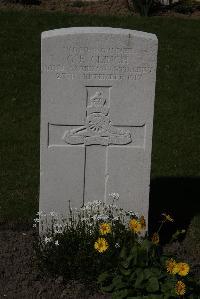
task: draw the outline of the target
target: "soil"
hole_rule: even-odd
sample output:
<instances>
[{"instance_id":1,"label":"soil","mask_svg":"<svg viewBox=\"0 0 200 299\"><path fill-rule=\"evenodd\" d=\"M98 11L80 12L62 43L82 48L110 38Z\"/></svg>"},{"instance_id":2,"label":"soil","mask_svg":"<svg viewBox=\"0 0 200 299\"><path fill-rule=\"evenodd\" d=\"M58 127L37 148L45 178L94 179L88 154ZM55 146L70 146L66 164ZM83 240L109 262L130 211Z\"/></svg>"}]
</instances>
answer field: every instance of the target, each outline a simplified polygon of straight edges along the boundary
<instances>
[{"instance_id":1,"label":"soil","mask_svg":"<svg viewBox=\"0 0 200 299\"><path fill-rule=\"evenodd\" d=\"M93 293L82 284L75 282L64 282L62 277L55 278L49 277L39 272L36 266L34 255L33 243L34 243L36 237L35 233L32 229L15 231L11 229L2 229L0 232L0 298L17 299L43 298L52 299L62 298L65 299L107 299L111 298L110 295L105 295L98 293Z\"/></svg>"}]
</instances>

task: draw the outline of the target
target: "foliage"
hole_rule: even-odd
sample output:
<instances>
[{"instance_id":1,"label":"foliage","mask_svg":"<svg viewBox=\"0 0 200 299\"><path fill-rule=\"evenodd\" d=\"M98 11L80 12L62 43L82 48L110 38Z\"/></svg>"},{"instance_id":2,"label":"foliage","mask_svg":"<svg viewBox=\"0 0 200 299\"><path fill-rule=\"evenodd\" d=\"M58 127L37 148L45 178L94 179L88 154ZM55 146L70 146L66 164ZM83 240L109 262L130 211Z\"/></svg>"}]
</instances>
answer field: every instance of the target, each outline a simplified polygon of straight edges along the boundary
<instances>
[{"instance_id":1,"label":"foliage","mask_svg":"<svg viewBox=\"0 0 200 299\"><path fill-rule=\"evenodd\" d=\"M161 299L176 298L185 295L184 298L193 298L198 299L198 295L200 291L200 287L194 280L193 275L188 275L190 268L188 263L178 262L162 252L162 248L158 246L158 241L154 242L152 238L151 242L146 236L142 238L135 234L130 234L127 239L124 240L124 243L119 255L119 261L117 269L113 274L113 272L105 271L99 276L98 281L102 291L112 293L112 299ZM158 232L162 226L166 221L170 221L169 215L163 214L168 217L163 220Z\"/></svg>"},{"instance_id":2,"label":"foliage","mask_svg":"<svg viewBox=\"0 0 200 299\"><path fill-rule=\"evenodd\" d=\"M163 249L166 254L176 257L179 260L183 260L188 261L186 262L190 264L190 271L196 281L200 284L200 215L196 215L192 220L186 232L185 237L183 240L177 240L174 238L172 238L171 242L165 245ZM182 231L179 231L179 236L181 232ZM172 235L175 237L176 234Z\"/></svg>"},{"instance_id":3,"label":"foliage","mask_svg":"<svg viewBox=\"0 0 200 299\"><path fill-rule=\"evenodd\" d=\"M161 299L176 298L184 295L184 298L197 299L197 295L200 290L200 286L194 281L193 277L190 273L190 265L180 260L176 260L170 255L164 254L161 247L159 246L160 232L164 224L168 222L174 222L174 220L170 215L163 213L160 225L157 231L149 238L146 232L146 223L144 217L137 214L132 211L125 211L117 206L116 202L119 200L119 195L113 192L110 197L112 202L108 204L98 201L90 202L79 209L70 209L70 213L67 218L62 217L54 212L50 212L47 216L41 210L38 214L39 218L35 219L34 227L37 227L37 223L40 223L40 234L39 241L36 245L36 253L39 260L40 269L46 270L57 276L62 276L66 279L80 280L87 283L97 280L100 287L101 291L112 293L112 299ZM177 239L184 231L179 231L172 236L172 240Z\"/></svg>"}]
</instances>

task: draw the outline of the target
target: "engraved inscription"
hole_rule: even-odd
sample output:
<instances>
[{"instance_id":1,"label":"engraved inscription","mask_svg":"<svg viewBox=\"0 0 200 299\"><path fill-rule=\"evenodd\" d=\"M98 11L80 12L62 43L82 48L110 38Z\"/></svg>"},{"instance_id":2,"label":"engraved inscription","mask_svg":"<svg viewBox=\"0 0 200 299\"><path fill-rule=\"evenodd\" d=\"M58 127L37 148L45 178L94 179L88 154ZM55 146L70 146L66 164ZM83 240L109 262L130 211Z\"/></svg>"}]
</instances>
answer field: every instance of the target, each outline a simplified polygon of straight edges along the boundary
<instances>
[{"instance_id":1,"label":"engraved inscription","mask_svg":"<svg viewBox=\"0 0 200 299\"><path fill-rule=\"evenodd\" d=\"M89 81L90 80L121 81L135 81L143 79L151 73L152 73L153 69L150 63L143 63L140 65L134 65L132 59L133 56L143 55L142 49L139 53L135 50L131 48L104 48L74 47L70 47L63 45L63 50L62 57L58 64L44 64L42 67L42 74L48 74L55 73L58 80L70 80L77 79Z\"/></svg>"},{"instance_id":2,"label":"engraved inscription","mask_svg":"<svg viewBox=\"0 0 200 299\"><path fill-rule=\"evenodd\" d=\"M84 55L71 55L67 56L67 62L75 64L81 63L80 64L86 63L87 64L91 62L97 64L104 64L108 63L117 64L128 64L128 56L126 55L95 55L97 56L91 55L93 56L88 55L82 56Z\"/></svg>"},{"instance_id":3,"label":"engraved inscription","mask_svg":"<svg viewBox=\"0 0 200 299\"><path fill-rule=\"evenodd\" d=\"M109 117L109 108L108 104L109 100L104 96L103 91L97 91L94 95L88 99L88 105L86 109L86 122L85 126L81 126L81 127L66 131L63 137L64 141L69 144L81 144L90 145L94 144L105 145L113 144L118 145L123 145L128 144L132 142L132 138L131 134L129 130L125 130L113 126Z\"/></svg>"},{"instance_id":4,"label":"engraved inscription","mask_svg":"<svg viewBox=\"0 0 200 299\"><path fill-rule=\"evenodd\" d=\"M105 80L140 80L142 78L142 74L130 74L126 75L122 74L93 74L89 73L91 74L83 74L83 79L92 80L92 79Z\"/></svg>"}]
</instances>

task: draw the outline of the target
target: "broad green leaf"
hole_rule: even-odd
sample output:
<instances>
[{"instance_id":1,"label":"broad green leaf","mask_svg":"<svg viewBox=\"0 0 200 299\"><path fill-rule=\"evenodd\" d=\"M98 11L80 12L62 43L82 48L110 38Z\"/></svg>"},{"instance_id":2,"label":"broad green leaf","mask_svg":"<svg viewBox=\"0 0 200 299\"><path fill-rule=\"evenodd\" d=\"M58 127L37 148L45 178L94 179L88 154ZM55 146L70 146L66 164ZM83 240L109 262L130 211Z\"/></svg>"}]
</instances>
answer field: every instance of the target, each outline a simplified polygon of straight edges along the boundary
<instances>
[{"instance_id":1,"label":"broad green leaf","mask_svg":"<svg viewBox=\"0 0 200 299\"><path fill-rule=\"evenodd\" d=\"M144 275L145 279L148 279L153 276L153 274L151 270L149 269L144 269Z\"/></svg>"},{"instance_id":2,"label":"broad green leaf","mask_svg":"<svg viewBox=\"0 0 200 299\"><path fill-rule=\"evenodd\" d=\"M122 281L122 277L118 276L114 278L112 284L113 285L115 290L119 290L126 287L126 283Z\"/></svg>"},{"instance_id":3,"label":"broad green leaf","mask_svg":"<svg viewBox=\"0 0 200 299\"><path fill-rule=\"evenodd\" d=\"M122 275L126 276L130 276L132 272L132 270L130 269L124 269L123 267L119 267L119 269L122 274Z\"/></svg>"},{"instance_id":4,"label":"broad green leaf","mask_svg":"<svg viewBox=\"0 0 200 299\"><path fill-rule=\"evenodd\" d=\"M146 289L149 293L153 292L151 293L158 291L159 289L159 283L157 278L155 277L151 277L148 281L146 285Z\"/></svg>"}]
</instances>

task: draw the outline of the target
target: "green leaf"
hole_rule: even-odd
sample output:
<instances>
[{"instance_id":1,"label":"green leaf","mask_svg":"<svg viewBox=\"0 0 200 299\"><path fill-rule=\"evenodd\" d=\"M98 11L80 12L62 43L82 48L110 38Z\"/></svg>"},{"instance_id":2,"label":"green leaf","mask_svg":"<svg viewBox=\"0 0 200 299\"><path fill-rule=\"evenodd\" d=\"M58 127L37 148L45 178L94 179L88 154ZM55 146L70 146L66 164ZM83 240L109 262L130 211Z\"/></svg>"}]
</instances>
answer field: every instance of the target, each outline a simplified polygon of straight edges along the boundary
<instances>
[{"instance_id":1,"label":"green leaf","mask_svg":"<svg viewBox=\"0 0 200 299\"><path fill-rule=\"evenodd\" d=\"M137 276L134 286L135 288L139 288L140 289L144 287L142 283L143 283L144 278L144 274L142 269L137 269Z\"/></svg>"},{"instance_id":2,"label":"green leaf","mask_svg":"<svg viewBox=\"0 0 200 299\"><path fill-rule=\"evenodd\" d=\"M129 266L129 264L127 260L123 261L119 264L124 268L127 269Z\"/></svg>"},{"instance_id":3,"label":"green leaf","mask_svg":"<svg viewBox=\"0 0 200 299\"><path fill-rule=\"evenodd\" d=\"M137 265L137 263L138 251L137 246L133 246L130 252L130 256L132 256L133 264L133 265Z\"/></svg>"},{"instance_id":4,"label":"green leaf","mask_svg":"<svg viewBox=\"0 0 200 299\"><path fill-rule=\"evenodd\" d=\"M134 282L132 281L136 280L136 275L137 277L135 270L131 275L129 279L130 282Z\"/></svg>"},{"instance_id":5,"label":"green leaf","mask_svg":"<svg viewBox=\"0 0 200 299\"><path fill-rule=\"evenodd\" d=\"M144 275L145 279L148 279L153 276L153 274L151 270L149 269L144 269Z\"/></svg>"},{"instance_id":6,"label":"green leaf","mask_svg":"<svg viewBox=\"0 0 200 299\"><path fill-rule=\"evenodd\" d=\"M104 272L102 273L98 276L97 283L100 283L98 284L102 283L109 278L110 278L110 274L108 272Z\"/></svg>"},{"instance_id":7,"label":"green leaf","mask_svg":"<svg viewBox=\"0 0 200 299\"><path fill-rule=\"evenodd\" d=\"M101 287L101 290L104 292L112 292L114 288L114 286L115 285L111 284L108 286Z\"/></svg>"},{"instance_id":8,"label":"green leaf","mask_svg":"<svg viewBox=\"0 0 200 299\"><path fill-rule=\"evenodd\" d=\"M161 292L166 296L170 296L175 295L175 289L174 287L176 282L175 279L171 279L169 280L168 280L161 284Z\"/></svg>"},{"instance_id":9,"label":"green leaf","mask_svg":"<svg viewBox=\"0 0 200 299\"><path fill-rule=\"evenodd\" d=\"M148 281L146 285L146 288L147 292L152 293L150 292L155 292L159 290L159 283L157 278L155 277L151 277Z\"/></svg>"},{"instance_id":10,"label":"green leaf","mask_svg":"<svg viewBox=\"0 0 200 299\"><path fill-rule=\"evenodd\" d=\"M126 276L130 276L132 272L132 270L130 269L124 269L123 267L119 267L119 269L122 275Z\"/></svg>"},{"instance_id":11,"label":"green leaf","mask_svg":"<svg viewBox=\"0 0 200 299\"><path fill-rule=\"evenodd\" d=\"M141 247L142 247L148 250L150 249L151 246L152 248L152 242L147 239L145 239L140 243Z\"/></svg>"},{"instance_id":12,"label":"green leaf","mask_svg":"<svg viewBox=\"0 0 200 299\"><path fill-rule=\"evenodd\" d=\"M124 260L120 262L122 263L120 263L124 268L128 268L132 259L133 259L133 256L131 254Z\"/></svg>"},{"instance_id":13,"label":"green leaf","mask_svg":"<svg viewBox=\"0 0 200 299\"><path fill-rule=\"evenodd\" d=\"M125 259L127 254L126 252L126 248L124 245L121 250L119 256L121 257L119 258Z\"/></svg>"},{"instance_id":14,"label":"green leaf","mask_svg":"<svg viewBox=\"0 0 200 299\"><path fill-rule=\"evenodd\" d=\"M113 285L115 290L119 290L125 287L126 287L126 283L122 281L122 277L118 276L114 278L112 284Z\"/></svg>"},{"instance_id":15,"label":"green leaf","mask_svg":"<svg viewBox=\"0 0 200 299\"><path fill-rule=\"evenodd\" d=\"M128 289L124 289L124 290L117 291L112 294L112 299L122 299L127 298L128 293Z\"/></svg>"},{"instance_id":16,"label":"green leaf","mask_svg":"<svg viewBox=\"0 0 200 299\"><path fill-rule=\"evenodd\" d=\"M153 267L149 267L151 268L146 268L144 271L145 279L149 279L151 277L157 277L155 278L159 279L166 276L166 275L162 273L162 272L159 268Z\"/></svg>"}]
</instances>

